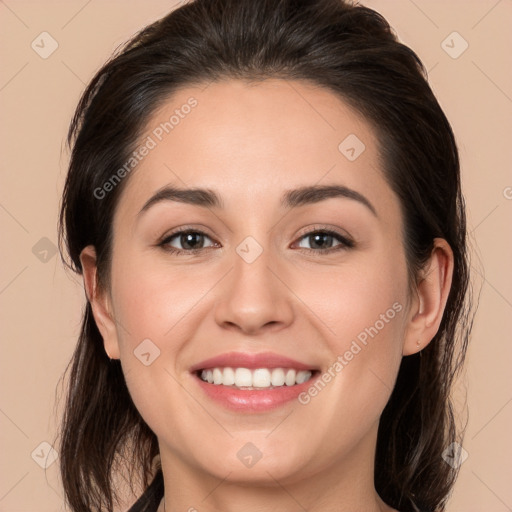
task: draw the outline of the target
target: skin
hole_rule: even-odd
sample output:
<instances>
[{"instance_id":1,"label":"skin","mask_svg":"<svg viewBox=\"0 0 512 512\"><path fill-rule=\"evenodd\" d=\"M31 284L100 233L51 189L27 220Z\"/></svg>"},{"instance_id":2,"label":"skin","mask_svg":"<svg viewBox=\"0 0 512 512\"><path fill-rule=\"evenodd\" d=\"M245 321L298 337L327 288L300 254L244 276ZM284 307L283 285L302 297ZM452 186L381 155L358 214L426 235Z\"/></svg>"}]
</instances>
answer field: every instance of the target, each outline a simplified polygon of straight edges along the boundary
<instances>
[{"instance_id":1,"label":"skin","mask_svg":"<svg viewBox=\"0 0 512 512\"><path fill-rule=\"evenodd\" d=\"M385 180L378 160L377 141L371 126L330 91L306 83L271 79L256 85L234 80L180 90L149 120L144 138L192 95L199 103L142 161L128 178L115 213L110 286L97 286L94 246L85 247L81 256L86 290L109 357L120 359L134 403L159 440L166 492L165 510L236 511L391 511L374 490L373 464L379 418L389 398L403 356L415 353L429 343L439 328L452 278L453 255L446 241L436 238L433 253L413 293L409 293L399 200ZM204 396L189 371L193 364L228 351L257 352L273 351L326 371L366 327L372 326L396 302L403 307L306 406L294 401L269 412L248 414L228 410ZM349 198L333 198L289 210L278 203L284 190L313 184L342 184L364 195L375 208L376 216L362 203ZM159 188L170 184L181 187L208 187L223 198L223 210L163 200L138 216L144 204ZM172 254L157 244L170 231L182 227L199 229L208 235L197 247L207 247L195 255ZM354 239L356 246L324 254L306 234L328 228ZM264 248L260 256L250 264L240 257L235 248L249 235ZM160 356L147 367L132 352L147 337L160 349ZM365 151L350 162L337 147L351 133L365 143ZM236 454L249 441L263 454L255 465L247 469ZM338 238L324 243L324 247L340 247ZM178 235L170 244L183 249Z\"/></svg>"}]
</instances>

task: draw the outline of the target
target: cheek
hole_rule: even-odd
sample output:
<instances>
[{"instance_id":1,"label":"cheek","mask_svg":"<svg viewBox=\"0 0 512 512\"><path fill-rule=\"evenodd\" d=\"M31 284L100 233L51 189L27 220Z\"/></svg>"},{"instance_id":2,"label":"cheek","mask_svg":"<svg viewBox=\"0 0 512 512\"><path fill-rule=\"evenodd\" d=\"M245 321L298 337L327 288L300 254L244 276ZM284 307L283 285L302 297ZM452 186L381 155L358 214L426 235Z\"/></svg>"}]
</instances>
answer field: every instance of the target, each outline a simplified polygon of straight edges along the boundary
<instances>
[{"instance_id":1,"label":"cheek","mask_svg":"<svg viewBox=\"0 0 512 512\"><path fill-rule=\"evenodd\" d=\"M331 403L337 403L338 407L333 409L333 425L346 424L347 413L358 421L351 421L351 425L369 424L378 418L389 398L401 362L407 300L407 274L400 254L388 255L383 251L379 256L360 260L360 264L315 275L314 286L305 285L296 292L321 320L316 322L328 347L330 361L320 384L307 392L302 401L319 408L324 400L314 398L322 394Z\"/></svg>"},{"instance_id":2,"label":"cheek","mask_svg":"<svg viewBox=\"0 0 512 512\"><path fill-rule=\"evenodd\" d=\"M216 276L199 275L191 271L186 271L182 268L164 268L154 265L148 260L139 261L135 258L126 258L117 268L116 276L113 276L113 291L116 317L121 325L119 330L121 350L133 350L138 343L147 338L151 339L163 350L175 350L180 346L175 343L182 338L176 334L181 331L187 317L194 307L208 291ZM164 340L174 339L172 346Z\"/></svg>"},{"instance_id":3,"label":"cheek","mask_svg":"<svg viewBox=\"0 0 512 512\"><path fill-rule=\"evenodd\" d=\"M183 267L163 268L134 254L113 261L112 291L121 361L127 385L133 400L145 420L155 432L175 421L171 414L166 417L166 412L179 408L184 398L182 389L175 379L184 369L179 365L181 352L186 348L189 341L194 338L194 332L198 324L197 317L199 310L203 316L206 311L201 307L208 292L218 279L212 272L184 271Z\"/></svg>"},{"instance_id":4,"label":"cheek","mask_svg":"<svg viewBox=\"0 0 512 512\"><path fill-rule=\"evenodd\" d=\"M407 294L407 276L404 261L399 253L386 255L383 250L380 255L368 254L358 259L354 258L354 263L327 268L315 273L311 272L309 279L296 280L294 289L309 309L316 314L332 350L338 354L350 348L351 341L357 339L363 343L378 336L380 341L378 346L383 349L395 340L398 344L403 325Z\"/></svg>"},{"instance_id":5,"label":"cheek","mask_svg":"<svg viewBox=\"0 0 512 512\"><path fill-rule=\"evenodd\" d=\"M171 287L168 279L158 278L150 271L140 270L148 267L134 267L132 273L120 272L117 287L113 287L118 339L123 372L130 395L138 411L157 436L161 436L176 423L175 411L181 408L183 400L183 391L176 379L176 362L181 348L189 338L190 333L185 332L187 328L186 313L190 309L194 294Z\"/></svg>"}]
</instances>

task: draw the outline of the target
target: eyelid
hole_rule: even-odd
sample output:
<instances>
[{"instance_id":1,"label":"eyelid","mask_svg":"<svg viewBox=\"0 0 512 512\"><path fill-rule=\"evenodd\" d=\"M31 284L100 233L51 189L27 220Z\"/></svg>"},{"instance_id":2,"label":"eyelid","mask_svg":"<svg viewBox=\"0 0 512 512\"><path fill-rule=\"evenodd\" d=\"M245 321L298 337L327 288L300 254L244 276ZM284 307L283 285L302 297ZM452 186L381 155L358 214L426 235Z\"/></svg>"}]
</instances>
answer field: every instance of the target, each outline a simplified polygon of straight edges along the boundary
<instances>
[{"instance_id":1,"label":"eyelid","mask_svg":"<svg viewBox=\"0 0 512 512\"><path fill-rule=\"evenodd\" d=\"M336 227L328 225L316 224L307 226L301 230L297 236L300 239L312 234L319 232L327 233L338 237L344 241L347 245L354 246L355 242L352 236L346 231Z\"/></svg>"},{"instance_id":2,"label":"eyelid","mask_svg":"<svg viewBox=\"0 0 512 512\"><path fill-rule=\"evenodd\" d=\"M185 232L195 232L203 234L213 238L213 237L209 232L208 228L202 225L183 225L167 232L162 236L160 238L160 243L178 234L181 234Z\"/></svg>"},{"instance_id":3,"label":"eyelid","mask_svg":"<svg viewBox=\"0 0 512 512\"><path fill-rule=\"evenodd\" d=\"M166 246L173 237L189 232L197 233L205 236L213 240L214 240L213 236L209 234L207 228L202 226L199 229L197 226L189 225L185 225L170 231L165 234L161 237L159 241L156 245L159 246ZM171 252L179 252L192 254L201 251L214 247L212 246L208 247L188 250L172 248L166 248ZM219 243L214 241L214 245Z\"/></svg>"}]
</instances>

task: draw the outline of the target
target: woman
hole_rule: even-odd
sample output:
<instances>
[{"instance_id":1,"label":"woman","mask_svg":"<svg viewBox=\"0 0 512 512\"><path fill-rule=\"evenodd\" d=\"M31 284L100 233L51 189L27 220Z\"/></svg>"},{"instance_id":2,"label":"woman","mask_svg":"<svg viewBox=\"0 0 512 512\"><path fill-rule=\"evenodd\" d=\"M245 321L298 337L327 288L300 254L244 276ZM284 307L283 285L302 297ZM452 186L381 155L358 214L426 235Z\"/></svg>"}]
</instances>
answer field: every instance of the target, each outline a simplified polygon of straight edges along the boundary
<instances>
[{"instance_id":1,"label":"woman","mask_svg":"<svg viewBox=\"0 0 512 512\"><path fill-rule=\"evenodd\" d=\"M463 435L456 430L450 395L451 385L464 360L470 328L465 213L460 184L458 152L452 130L426 80L423 66L413 51L397 41L386 21L377 12L339 0L194 0L141 31L95 75L79 103L68 136L72 151L61 211L61 233L73 270L83 275L87 304L70 374L70 386L62 428L61 473L71 511L109 510L121 499L115 479L129 472L132 489L138 484L146 490L130 511L200 510L417 511L443 511L457 474L457 464L446 464L442 453Z\"/></svg>"}]
</instances>

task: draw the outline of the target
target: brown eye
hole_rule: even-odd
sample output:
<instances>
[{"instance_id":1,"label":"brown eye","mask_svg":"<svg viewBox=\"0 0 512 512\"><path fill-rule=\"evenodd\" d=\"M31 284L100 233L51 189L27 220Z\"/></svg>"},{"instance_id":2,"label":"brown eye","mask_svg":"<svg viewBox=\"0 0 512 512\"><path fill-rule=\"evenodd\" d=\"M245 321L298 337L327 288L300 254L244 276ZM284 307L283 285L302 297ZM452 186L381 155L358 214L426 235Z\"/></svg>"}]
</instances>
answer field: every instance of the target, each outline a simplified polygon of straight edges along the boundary
<instances>
[{"instance_id":1,"label":"brown eye","mask_svg":"<svg viewBox=\"0 0 512 512\"><path fill-rule=\"evenodd\" d=\"M171 252L193 252L201 250L214 245L204 246L205 240L210 239L206 234L200 231L186 230L174 233L163 240L160 245ZM175 246L177 243L178 247Z\"/></svg>"},{"instance_id":2,"label":"brown eye","mask_svg":"<svg viewBox=\"0 0 512 512\"><path fill-rule=\"evenodd\" d=\"M354 246L353 242L340 234L329 230L318 230L305 234L301 239L302 241L306 241L310 247L304 247L300 241L299 247L318 252L324 252L338 250L345 248L350 248Z\"/></svg>"}]
</instances>

